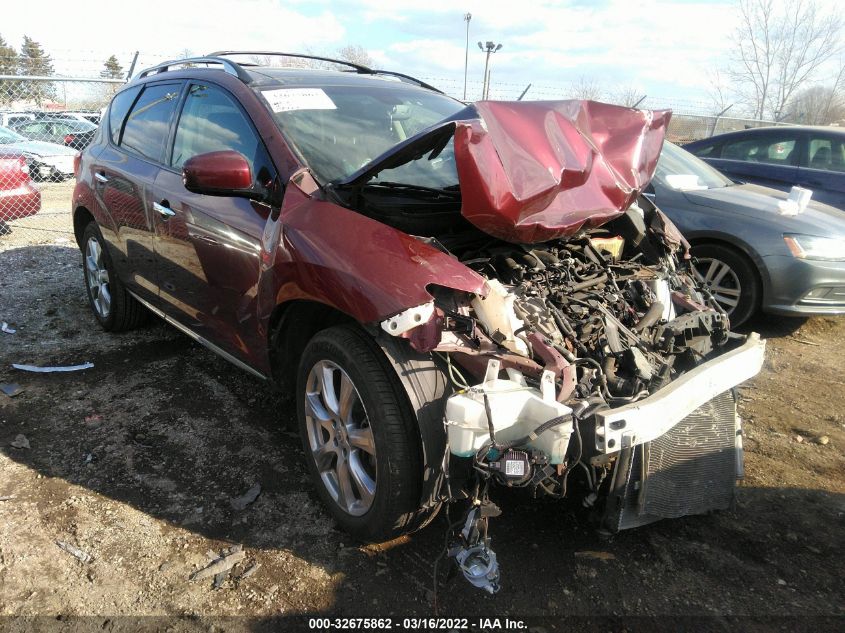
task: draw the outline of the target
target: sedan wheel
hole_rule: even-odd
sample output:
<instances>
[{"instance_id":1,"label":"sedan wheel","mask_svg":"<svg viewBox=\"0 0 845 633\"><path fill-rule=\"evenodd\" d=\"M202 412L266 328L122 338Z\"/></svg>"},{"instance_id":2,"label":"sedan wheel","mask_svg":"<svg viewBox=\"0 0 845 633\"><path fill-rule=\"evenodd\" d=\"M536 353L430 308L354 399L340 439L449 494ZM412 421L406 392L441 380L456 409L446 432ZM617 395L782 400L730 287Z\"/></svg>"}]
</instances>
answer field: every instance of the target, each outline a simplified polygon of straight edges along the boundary
<instances>
[{"instance_id":1,"label":"sedan wheel","mask_svg":"<svg viewBox=\"0 0 845 633\"><path fill-rule=\"evenodd\" d=\"M698 258L698 262L694 269L695 278L710 291L714 298L730 316L738 304L742 291L742 286L736 273L724 262L710 258Z\"/></svg>"},{"instance_id":2,"label":"sedan wheel","mask_svg":"<svg viewBox=\"0 0 845 633\"><path fill-rule=\"evenodd\" d=\"M749 257L733 248L722 244L709 243L696 245L692 249L694 260L693 273L699 284L708 289L719 306L728 314L732 327L739 326L751 317L760 306L762 293L758 272Z\"/></svg>"},{"instance_id":3,"label":"sedan wheel","mask_svg":"<svg viewBox=\"0 0 845 633\"><path fill-rule=\"evenodd\" d=\"M353 516L360 516L369 511L376 493L377 469L375 442L372 429L358 391L347 373L332 361L318 361L311 369L307 380L305 398L305 415L308 440L313 460L322 481L332 499L346 512Z\"/></svg>"}]
</instances>

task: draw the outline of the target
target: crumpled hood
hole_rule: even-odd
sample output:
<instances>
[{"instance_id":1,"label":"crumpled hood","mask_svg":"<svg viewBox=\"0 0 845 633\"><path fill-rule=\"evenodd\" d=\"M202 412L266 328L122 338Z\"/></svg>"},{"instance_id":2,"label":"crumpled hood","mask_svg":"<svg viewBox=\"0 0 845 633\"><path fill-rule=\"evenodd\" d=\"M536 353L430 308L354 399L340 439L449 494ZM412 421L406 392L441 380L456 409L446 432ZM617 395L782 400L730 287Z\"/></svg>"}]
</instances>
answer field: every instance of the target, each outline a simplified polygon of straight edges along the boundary
<instances>
[{"instance_id":1,"label":"crumpled hood","mask_svg":"<svg viewBox=\"0 0 845 633\"><path fill-rule=\"evenodd\" d=\"M462 195L462 214L478 228L503 240L525 243L539 242L574 234L583 227L595 227L621 215L634 201L653 176L672 111L644 111L590 101L571 101L480 102L475 105L481 120L458 122L455 134L455 154Z\"/></svg>"},{"instance_id":2,"label":"crumpled hood","mask_svg":"<svg viewBox=\"0 0 845 633\"><path fill-rule=\"evenodd\" d=\"M672 111L643 111L591 101L570 100L521 102L483 101L466 108L452 117L398 144L347 178L333 184L337 186L360 186L380 172L419 158L430 152L437 155L454 135L455 158L461 191L463 216L481 230L503 240L520 243L534 243L574 234L582 228L598 226L622 214L634 201L653 176Z\"/></svg>"}]
</instances>

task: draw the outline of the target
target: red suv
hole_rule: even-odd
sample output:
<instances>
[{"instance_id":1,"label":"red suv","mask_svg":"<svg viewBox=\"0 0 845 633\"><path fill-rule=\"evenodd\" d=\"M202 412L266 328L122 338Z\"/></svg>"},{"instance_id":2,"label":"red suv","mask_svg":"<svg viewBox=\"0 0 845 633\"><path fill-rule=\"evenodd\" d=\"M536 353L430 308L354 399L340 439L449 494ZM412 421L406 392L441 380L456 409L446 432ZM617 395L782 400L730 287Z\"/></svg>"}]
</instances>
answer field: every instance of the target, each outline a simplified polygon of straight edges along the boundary
<instances>
[{"instance_id":1,"label":"red suv","mask_svg":"<svg viewBox=\"0 0 845 633\"><path fill-rule=\"evenodd\" d=\"M408 76L347 64L342 72L238 64L236 52L167 63L143 72L114 96L93 143L83 151L73 203L75 233L84 258L85 280L94 316L109 332L132 328L150 310L247 372L282 383L295 397L306 460L320 498L344 528L364 540L383 540L424 526L444 503L470 500L452 537L451 555L470 582L491 592L498 588L498 569L486 523L497 511L489 497L497 486L525 488L535 495L579 496L610 532L656 520L728 507L742 463L733 387L759 371L764 353L760 337L731 334L726 314L691 274L686 242L664 215L639 194L653 174L670 113L641 111L592 102L482 102L467 106Z\"/></svg>"}]
</instances>

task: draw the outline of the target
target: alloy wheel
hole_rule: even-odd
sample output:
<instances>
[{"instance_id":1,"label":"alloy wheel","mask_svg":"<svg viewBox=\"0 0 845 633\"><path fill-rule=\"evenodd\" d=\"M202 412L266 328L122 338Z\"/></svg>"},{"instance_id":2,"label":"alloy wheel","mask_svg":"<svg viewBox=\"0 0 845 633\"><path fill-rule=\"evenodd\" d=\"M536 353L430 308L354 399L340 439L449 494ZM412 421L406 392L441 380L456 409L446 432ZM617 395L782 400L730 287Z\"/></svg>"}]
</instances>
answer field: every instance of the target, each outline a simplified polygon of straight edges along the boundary
<instances>
[{"instance_id":1,"label":"alloy wheel","mask_svg":"<svg viewBox=\"0 0 845 633\"><path fill-rule=\"evenodd\" d=\"M321 479L330 496L347 513L354 516L361 516L369 510L375 497L377 478L375 442L372 428L357 389L348 374L336 364L327 360L316 362L309 372L304 396L306 429L309 447Z\"/></svg>"},{"instance_id":2,"label":"alloy wheel","mask_svg":"<svg viewBox=\"0 0 845 633\"><path fill-rule=\"evenodd\" d=\"M696 279L709 290L718 304L730 315L739 302L742 291L742 287L735 271L726 263L717 259L699 257L694 268L694 274Z\"/></svg>"},{"instance_id":3,"label":"alloy wheel","mask_svg":"<svg viewBox=\"0 0 845 633\"><path fill-rule=\"evenodd\" d=\"M92 237L87 241L85 259L86 277L93 307L102 319L108 319L111 308L111 296L109 286L109 274L105 264L103 250L98 240Z\"/></svg>"}]
</instances>

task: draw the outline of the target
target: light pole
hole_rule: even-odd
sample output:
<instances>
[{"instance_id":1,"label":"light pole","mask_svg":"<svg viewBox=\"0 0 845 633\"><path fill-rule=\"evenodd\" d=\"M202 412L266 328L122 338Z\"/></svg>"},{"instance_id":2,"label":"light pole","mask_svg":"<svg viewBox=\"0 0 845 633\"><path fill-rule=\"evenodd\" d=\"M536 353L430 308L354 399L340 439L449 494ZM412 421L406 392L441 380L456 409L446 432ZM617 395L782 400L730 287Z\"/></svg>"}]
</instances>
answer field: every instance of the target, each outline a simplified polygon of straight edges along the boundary
<instances>
[{"instance_id":1,"label":"light pole","mask_svg":"<svg viewBox=\"0 0 845 633\"><path fill-rule=\"evenodd\" d=\"M478 47L482 52L486 51L486 57L484 75L483 90L482 99L486 100L489 95L489 69L490 55L495 52L496 52L502 48L502 44L496 44L492 41L488 41L483 44L479 40Z\"/></svg>"},{"instance_id":2,"label":"light pole","mask_svg":"<svg viewBox=\"0 0 845 633\"><path fill-rule=\"evenodd\" d=\"M469 30L470 22L472 17L471 13L466 13L464 16L464 20L466 23L466 39L465 62L465 72L464 81L463 100L466 101L467 85L468 60L469 38Z\"/></svg>"}]
</instances>

